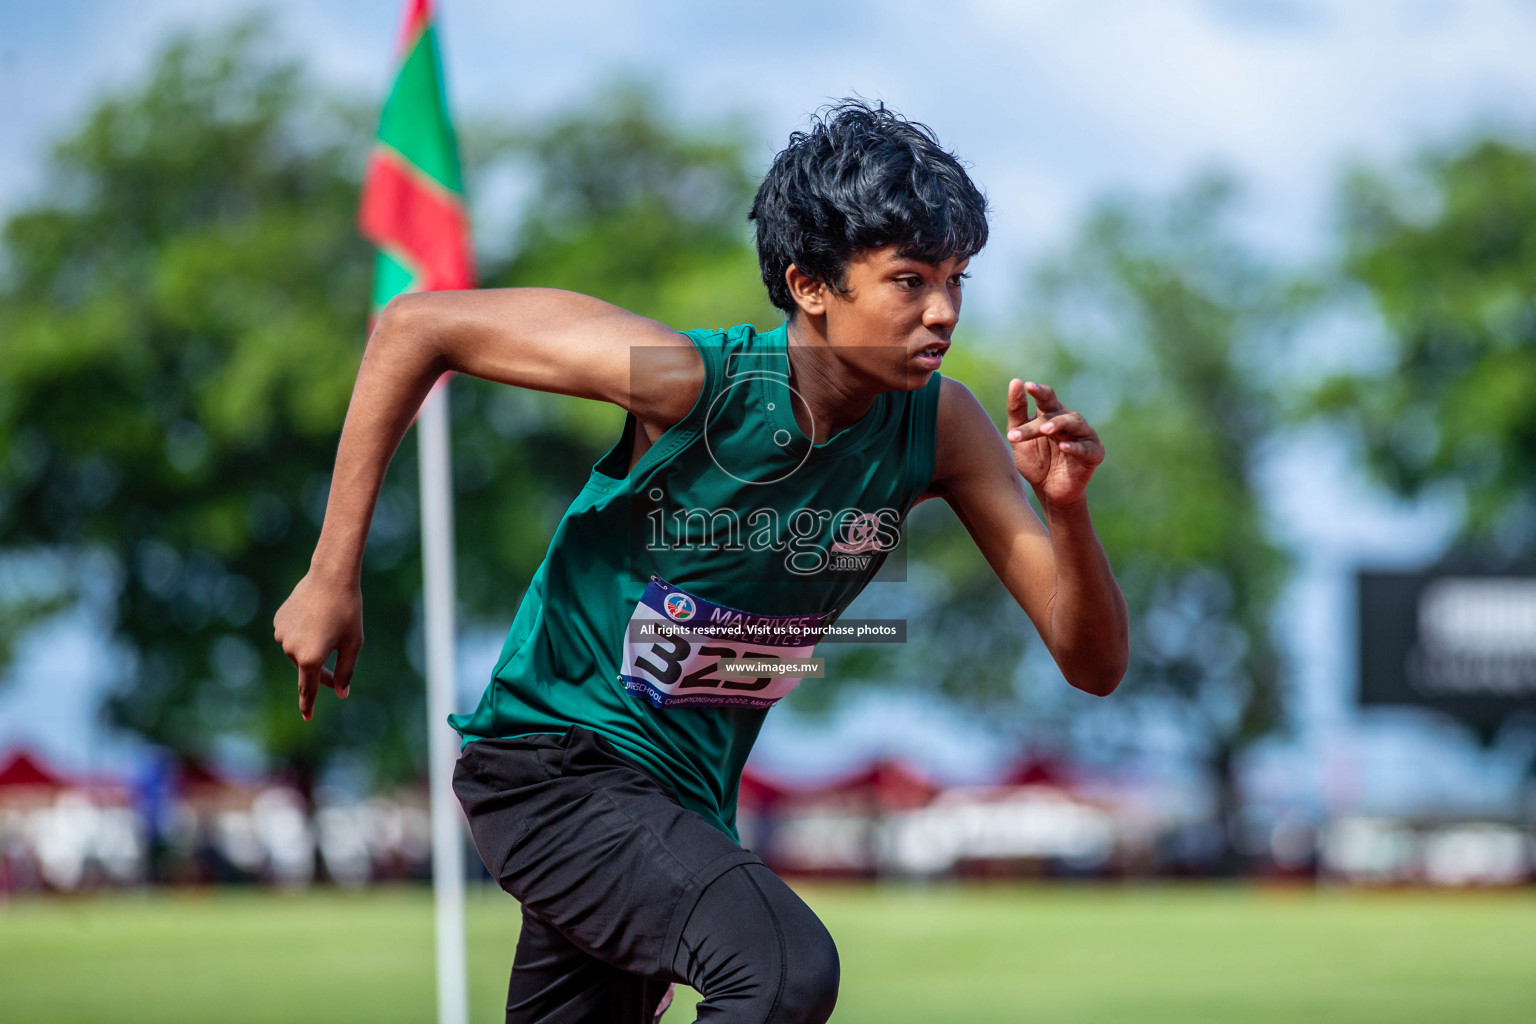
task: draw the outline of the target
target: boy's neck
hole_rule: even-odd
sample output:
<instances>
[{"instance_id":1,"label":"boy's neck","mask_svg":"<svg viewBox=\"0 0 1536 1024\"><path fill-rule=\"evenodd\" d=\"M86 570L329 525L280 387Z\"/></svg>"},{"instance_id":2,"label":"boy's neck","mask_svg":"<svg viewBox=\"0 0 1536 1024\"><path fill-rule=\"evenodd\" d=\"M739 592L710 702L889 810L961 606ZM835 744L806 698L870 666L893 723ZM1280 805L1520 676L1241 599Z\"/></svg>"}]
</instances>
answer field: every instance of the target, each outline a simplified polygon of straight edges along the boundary
<instances>
[{"instance_id":1,"label":"boy's neck","mask_svg":"<svg viewBox=\"0 0 1536 1024\"><path fill-rule=\"evenodd\" d=\"M787 346L795 417L803 432L816 444L821 444L860 420L869 410L882 390L867 381L860 381L840 358L824 332L825 318L811 318L801 313L790 319L787 326ZM802 404L809 406L809 416Z\"/></svg>"}]
</instances>

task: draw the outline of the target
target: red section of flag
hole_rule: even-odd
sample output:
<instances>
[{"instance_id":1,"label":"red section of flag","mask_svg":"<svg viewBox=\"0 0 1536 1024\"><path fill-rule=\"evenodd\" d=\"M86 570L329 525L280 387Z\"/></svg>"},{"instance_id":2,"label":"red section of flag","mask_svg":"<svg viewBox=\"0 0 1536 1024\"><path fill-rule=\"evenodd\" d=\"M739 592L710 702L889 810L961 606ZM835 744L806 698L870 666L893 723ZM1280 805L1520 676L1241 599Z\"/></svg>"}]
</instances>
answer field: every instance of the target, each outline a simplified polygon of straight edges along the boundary
<instances>
[{"instance_id":1,"label":"red section of flag","mask_svg":"<svg viewBox=\"0 0 1536 1024\"><path fill-rule=\"evenodd\" d=\"M363 236L378 245L396 250L407 257L419 274L417 286L421 291L473 288L474 281L469 245L469 225L463 205L411 175L391 152L376 150L370 157L363 192L359 220Z\"/></svg>"},{"instance_id":2,"label":"red section of flag","mask_svg":"<svg viewBox=\"0 0 1536 1024\"><path fill-rule=\"evenodd\" d=\"M397 45L397 50L402 54L408 51L416 38L431 20L432 14L431 0L408 0L405 19Z\"/></svg>"}]
</instances>

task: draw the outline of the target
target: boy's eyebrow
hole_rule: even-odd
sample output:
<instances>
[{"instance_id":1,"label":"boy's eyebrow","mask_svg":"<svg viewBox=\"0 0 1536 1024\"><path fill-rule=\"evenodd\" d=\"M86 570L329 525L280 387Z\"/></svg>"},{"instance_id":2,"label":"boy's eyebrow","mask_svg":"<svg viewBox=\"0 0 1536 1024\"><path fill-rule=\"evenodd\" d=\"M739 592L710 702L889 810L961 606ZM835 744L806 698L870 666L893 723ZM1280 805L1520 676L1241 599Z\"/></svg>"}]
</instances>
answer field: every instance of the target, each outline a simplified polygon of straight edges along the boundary
<instances>
[{"instance_id":1,"label":"boy's eyebrow","mask_svg":"<svg viewBox=\"0 0 1536 1024\"><path fill-rule=\"evenodd\" d=\"M930 260L917 256L895 254L890 258L889 265L890 269L897 270L915 264L927 267L938 268L948 257L937 260ZM970 256L959 261L957 269L962 269L970 264Z\"/></svg>"},{"instance_id":2,"label":"boy's eyebrow","mask_svg":"<svg viewBox=\"0 0 1536 1024\"><path fill-rule=\"evenodd\" d=\"M947 260L958 257L967 262L976 255L972 252L966 252L960 248L938 253L927 251L915 245L904 246L893 245L887 250L890 261L913 261L935 266Z\"/></svg>"}]
</instances>

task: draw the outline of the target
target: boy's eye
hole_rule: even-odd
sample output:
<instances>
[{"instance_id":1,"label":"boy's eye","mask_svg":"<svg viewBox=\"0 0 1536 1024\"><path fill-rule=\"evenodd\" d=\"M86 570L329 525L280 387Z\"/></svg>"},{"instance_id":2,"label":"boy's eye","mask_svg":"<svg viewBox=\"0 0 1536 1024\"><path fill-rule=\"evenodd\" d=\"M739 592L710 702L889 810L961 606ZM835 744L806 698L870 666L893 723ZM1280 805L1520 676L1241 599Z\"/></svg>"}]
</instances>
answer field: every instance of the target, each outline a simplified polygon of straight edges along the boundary
<instances>
[{"instance_id":1,"label":"boy's eye","mask_svg":"<svg viewBox=\"0 0 1536 1024\"><path fill-rule=\"evenodd\" d=\"M952 276L950 280L950 285L957 287L962 287L962 282L970 277L969 273L963 272Z\"/></svg>"},{"instance_id":2,"label":"boy's eye","mask_svg":"<svg viewBox=\"0 0 1536 1024\"><path fill-rule=\"evenodd\" d=\"M898 286L905 289L910 290L915 289L921 285L921 278L914 276L904 276L896 279Z\"/></svg>"}]
</instances>

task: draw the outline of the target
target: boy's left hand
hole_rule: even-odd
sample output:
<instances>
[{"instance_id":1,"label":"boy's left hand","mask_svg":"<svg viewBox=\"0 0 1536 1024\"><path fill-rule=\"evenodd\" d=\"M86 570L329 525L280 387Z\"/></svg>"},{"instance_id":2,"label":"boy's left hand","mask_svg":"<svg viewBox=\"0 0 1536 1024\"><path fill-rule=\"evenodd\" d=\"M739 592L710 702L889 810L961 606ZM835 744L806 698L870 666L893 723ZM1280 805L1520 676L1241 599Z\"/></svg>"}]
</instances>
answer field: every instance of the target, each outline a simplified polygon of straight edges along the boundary
<instances>
[{"instance_id":1,"label":"boy's left hand","mask_svg":"<svg viewBox=\"0 0 1536 1024\"><path fill-rule=\"evenodd\" d=\"M1012 449L1015 466L1044 502L1065 506L1082 501L1090 477L1106 455L1096 432L1079 413L1066 409L1049 386L1015 379L1009 383L1007 439ZM1037 413L1032 419L1028 412L1028 400L1031 395L1036 401Z\"/></svg>"}]
</instances>

